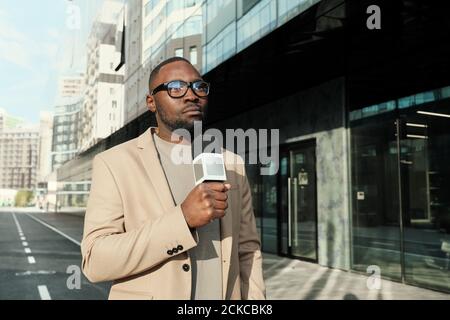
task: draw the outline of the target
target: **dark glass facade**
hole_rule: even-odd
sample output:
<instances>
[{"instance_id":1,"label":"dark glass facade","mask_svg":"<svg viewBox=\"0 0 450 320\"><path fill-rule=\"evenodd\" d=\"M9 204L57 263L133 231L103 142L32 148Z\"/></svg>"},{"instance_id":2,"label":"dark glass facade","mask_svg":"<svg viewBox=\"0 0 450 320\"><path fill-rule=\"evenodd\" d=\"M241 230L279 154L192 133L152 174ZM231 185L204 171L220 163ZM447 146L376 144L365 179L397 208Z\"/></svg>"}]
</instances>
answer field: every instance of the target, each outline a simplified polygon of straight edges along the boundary
<instances>
[{"instance_id":1,"label":"dark glass facade","mask_svg":"<svg viewBox=\"0 0 450 320\"><path fill-rule=\"evenodd\" d=\"M386 277L431 288L450 291L449 249L450 239L450 130L450 87L443 88L420 93L351 112L352 160L353 227L353 268L364 272L369 265L378 265Z\"/></svg>"}]
</instances>

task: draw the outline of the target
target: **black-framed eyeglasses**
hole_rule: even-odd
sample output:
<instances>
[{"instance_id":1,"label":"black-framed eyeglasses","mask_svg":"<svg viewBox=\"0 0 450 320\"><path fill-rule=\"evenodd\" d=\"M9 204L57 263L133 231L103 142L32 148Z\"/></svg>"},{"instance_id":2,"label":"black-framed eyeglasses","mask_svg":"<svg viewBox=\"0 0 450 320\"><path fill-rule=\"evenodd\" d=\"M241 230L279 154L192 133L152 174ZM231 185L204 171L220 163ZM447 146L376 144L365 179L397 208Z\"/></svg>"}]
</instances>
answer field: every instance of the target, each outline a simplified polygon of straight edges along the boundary
<instances>
[{"instance_id":1,"label":"black-framed eyeglasses","mask_svg":"<svg viewBox=\"0 0 450 320\"><path fill-rule=\"evenodd\" d=\"M175 80L163 83L158 86L149 94L153 95L160 91L166 90L171 98L181 98L185 96L189 88L193 89L194 94L200 97L204 97L208 96L210 88L210 84L202 80L199 80L191 82L187 82L180 80Z\"/></svg>"}]
</instances>

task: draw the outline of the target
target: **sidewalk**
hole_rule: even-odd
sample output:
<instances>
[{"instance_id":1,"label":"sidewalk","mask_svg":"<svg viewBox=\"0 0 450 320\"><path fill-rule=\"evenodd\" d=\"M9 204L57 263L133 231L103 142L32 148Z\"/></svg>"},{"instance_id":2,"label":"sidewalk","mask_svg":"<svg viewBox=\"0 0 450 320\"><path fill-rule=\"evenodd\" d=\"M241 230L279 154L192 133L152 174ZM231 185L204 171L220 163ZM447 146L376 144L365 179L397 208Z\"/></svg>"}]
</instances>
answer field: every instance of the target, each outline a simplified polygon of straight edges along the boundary
<instances>
[{"instance_id":1,"label":"sidewalk","mask_svg":"<svg viewBox=\"0 0 450 320\"><path fill-rule=\"evenodd\" d=\"M336 300L407 300L411 299L420 300L438 299L439 300L450 300L450 294L425 289L396 282L385 280L381 280L381 286L380 290L373 289L373 290L368 289L367 284L368 277L361 274L323 267L317 264L281 257L271 254L263 253L264 275L266 285L267 299L274 300L280 299L297 300L319 300L323 299Z\"/></svg>"}]
</instances>

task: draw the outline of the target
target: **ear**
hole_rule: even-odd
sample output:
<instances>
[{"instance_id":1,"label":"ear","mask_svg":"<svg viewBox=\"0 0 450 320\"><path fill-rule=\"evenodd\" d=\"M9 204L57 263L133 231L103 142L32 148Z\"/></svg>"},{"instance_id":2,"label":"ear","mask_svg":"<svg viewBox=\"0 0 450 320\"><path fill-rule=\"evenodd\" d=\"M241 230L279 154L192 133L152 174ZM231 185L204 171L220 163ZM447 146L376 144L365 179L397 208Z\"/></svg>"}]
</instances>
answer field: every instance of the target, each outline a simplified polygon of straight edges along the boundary
<instances>
[{"instance_id":1,"label":"ear","mask_svg":"<svg viewBox=\"0 0 450 320\"><path fill-rule=\"evenodd\" d=\"M154 96L153 96L149 94L148 94L146 98L147 106L151 112L155 113L156 111L156 107L155 103Z\"/></svg>"}]
</instances>

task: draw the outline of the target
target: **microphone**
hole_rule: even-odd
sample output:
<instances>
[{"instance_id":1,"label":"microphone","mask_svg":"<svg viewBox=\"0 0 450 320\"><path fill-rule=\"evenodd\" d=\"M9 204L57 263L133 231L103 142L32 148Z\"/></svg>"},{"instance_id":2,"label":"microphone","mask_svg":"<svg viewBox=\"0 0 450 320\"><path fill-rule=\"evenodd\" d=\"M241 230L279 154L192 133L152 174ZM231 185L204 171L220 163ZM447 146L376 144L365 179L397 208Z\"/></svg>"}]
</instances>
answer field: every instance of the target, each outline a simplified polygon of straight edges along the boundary
<instances>
[{"instance_id":1,"label":"microphone","mask_svg":"<svg viewBox=\"0 0 450 320\"><path fill-rule=\"evenodd\" d=\"M222 153L203 152L195 156L192 162L193 166L195 181L196 186L202 182L211 181L218 181L223 182L227 180L225 167L224 162L224 157ZM194 149L196 148L193 148L193 156L194 154Z\"/></svg>"}]
</instances>

